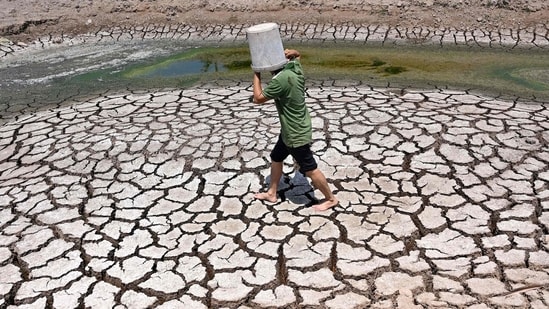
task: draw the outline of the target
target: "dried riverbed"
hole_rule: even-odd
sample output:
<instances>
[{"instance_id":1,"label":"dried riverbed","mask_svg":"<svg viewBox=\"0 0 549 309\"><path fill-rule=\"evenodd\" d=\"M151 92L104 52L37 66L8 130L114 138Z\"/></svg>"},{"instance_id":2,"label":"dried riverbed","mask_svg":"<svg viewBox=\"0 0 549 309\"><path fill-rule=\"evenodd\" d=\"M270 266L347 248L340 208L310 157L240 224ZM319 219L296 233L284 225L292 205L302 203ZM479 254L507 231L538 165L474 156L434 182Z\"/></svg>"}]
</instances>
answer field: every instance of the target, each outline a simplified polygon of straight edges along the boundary
<instances>
[{"instance_id":1,"label":"dried riverbed","mask_svg":"<svg viewBox=\"0 0 549 309\"><path fill-rule=\"evenodd\" d=\"M257 106L248 101L251 90L248 69L244 81L230 81L207 74L209 81L189 79L179 86L134 84L135 89L121 89L104 76L139 72L157 57L166 58L194 44L208 46L242 43L242 27L162 27L117 29L79 37L50 37L29 45L3 44L2 64L13 64L0 97L5 100L0 137L0 307L103 308L107 307L206 308L320 307L325 308L546 308L549 304L549 165L548 104L523 97L508 98L475 93L470 89L450 89L450 84L396 87L372 87L373 80L345 80L329 76L308 82L307 99L314 117L314 151L341 205L321 214L310 208L320 194L287 164L277 204L266 204L252 198L269 180L269 146L279 132L273 105ZM472 60L484 50L547 49L547 27L479 33L455 29L427 33L375 26L354 29L339 25L291 25L283 30L289 41L302 44L313 41L331 46L350 39L375 48L409 46L445 48L447 44L470 51ZM32 82L18 97L14 88ZM518 72L518 77L531 79L532 72ZM67 87L80 75L79 87ZM37 69L23 73L26 64ZM312 75L316 59L309 59Z\"/></svg>"}]
</instances>

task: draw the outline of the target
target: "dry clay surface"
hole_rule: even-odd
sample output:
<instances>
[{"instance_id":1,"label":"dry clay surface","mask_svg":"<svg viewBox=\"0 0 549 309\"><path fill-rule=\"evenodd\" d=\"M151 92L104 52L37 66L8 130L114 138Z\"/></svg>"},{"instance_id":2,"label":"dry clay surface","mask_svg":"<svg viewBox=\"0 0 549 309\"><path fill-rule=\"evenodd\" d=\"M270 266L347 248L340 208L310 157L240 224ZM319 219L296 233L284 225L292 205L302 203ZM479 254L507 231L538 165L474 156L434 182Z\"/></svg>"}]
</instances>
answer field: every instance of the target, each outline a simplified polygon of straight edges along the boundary
<instances>
[{"instance_id":1,"label":"dry clay surface","mask_svg":"<svg viewBox=\"0 0 549 309\"><path fill-rule=\"evenodd\" d=\"M549 105L486 97L459 91L435 90L391 92L359 83L309 82L307 101L313 117L313 147L321 170L325 173L341 205L322 213L307 207L323 196L301 175L286 164L277 203L263 203L252 196L269 182L269 152L279 132L275 106L250 104L251 83L214 82L182 90L124 92L104 95L16 118L0 127L0 308L240 308L418 309L429 308L480 309L503 308L549 308Z\"/></svg>"}]
</instances>

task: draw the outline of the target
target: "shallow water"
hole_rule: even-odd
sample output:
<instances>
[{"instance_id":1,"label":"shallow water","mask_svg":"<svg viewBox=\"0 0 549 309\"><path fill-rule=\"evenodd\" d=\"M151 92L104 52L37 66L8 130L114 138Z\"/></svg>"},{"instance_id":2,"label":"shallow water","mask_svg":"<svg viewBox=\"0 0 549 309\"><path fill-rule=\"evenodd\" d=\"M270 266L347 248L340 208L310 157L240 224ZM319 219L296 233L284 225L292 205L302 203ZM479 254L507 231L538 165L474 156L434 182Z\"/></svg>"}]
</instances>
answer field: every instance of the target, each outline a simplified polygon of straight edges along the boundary
<instances>
[{"instance_id":1,"label":"shallow water","mask_svg":"<svg viewBox=\"0 0 549 309\"><path fill-rule=\"evenodd\" d=\"M145 89L186 87L196 82L223 79L251 80L250 56L246 45L230 46L191 46L184 42L156 40L148 41L79 45L31 52L22 56L8 58L0 62L0 110L4 119L11 113L41 108L80 97L124 89ZM291 45L302 52L302 60L307 76L312 79L359 80L368 85L415 88L434 87L464 89L496 95L501 95L549 102L549 55L546 51L518 50L511 51L462 48L375 46L352 44L333 44L311 45Z\"/></svg>"},{"instance_id":2,"label":"shallow water","mask_svg":"<svg viewBox=\"0 0 549 309\"><path fill-rule=\"evenodd\" d=\"M129 66L137 64L143 64L159 57L165 57L190 48L180 42L156 40L158 41L145 41L85 44L44 49L29 49L15 56L4 57L0 62L0 115L0 119L6 119L13 115L20 114L22 110L31 112L37 109L41 109L80 97L106 92L110 90L123 89L134 82L122 81L118 83L113 83L112 77ZM139 86L135 83L137 87L143 87L147 84Z\"/></svg>"},{"instance_id":3,"label":"shallow water","mask_svg":"<svg viewBox=\"0 0 549 309\"><path fill-rule=\"evenodd\" d=\"M228 70L222 63L216 62L210 63L205 61L199 60L182 60L173 63L168 66L158 68L149 72L149 73L144 76L149 78L162 77L178 77L191 74L197 74L215 72L223 72Z\"/></svg>"},{"instance_id":4,"label":"shallow water","mask_svg":"<svg viewBox=\"0 0 549 309\"><path fill-rule=\"evenodd\" d=\"M308 77L316 79L327 79L360 80L373 85L391 85L397 87L437 87L471 89L492 94L535 99L549 99L549 56L546 52L487 50L398 47L361 46L348 44L349 45L304 45L292 46L301 50L303 55L302 62ZM251 74L249 52L246 46L214 48L209 47L193 49L159 58L149 63L131 66L112 78L117 81L126 79L129 83L148 78L163 78L162 83L175 84L180 79L193 74L208 78L233 78L238 75L248 79ZM201 74L213 72L222 74L213 75ZM92 75L87 77L96 78Z\"/></svg>"}]
</instances>

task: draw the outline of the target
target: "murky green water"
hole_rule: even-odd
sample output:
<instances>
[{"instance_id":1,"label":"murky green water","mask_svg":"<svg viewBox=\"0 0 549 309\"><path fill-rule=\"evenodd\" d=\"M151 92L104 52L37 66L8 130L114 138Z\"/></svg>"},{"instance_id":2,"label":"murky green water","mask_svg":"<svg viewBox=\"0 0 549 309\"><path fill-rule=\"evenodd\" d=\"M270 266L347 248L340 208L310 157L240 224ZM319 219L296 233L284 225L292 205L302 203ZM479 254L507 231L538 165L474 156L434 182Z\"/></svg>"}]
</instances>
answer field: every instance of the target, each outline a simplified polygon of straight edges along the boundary
<instances>
[{"instance_id":1,"label":"murky green water","mask_svg":"<svg viewBox=\"0 0 549 309\"><path fill-rule=\"evenodd\" d=\"M67 101L83 96L96 95L120 89L184 88L198 82L221 80L252 80L251 61L247 45L198 47L181 45L168 41L164 42L152 41L124 46L95 46L73 51L69 48L55 53L46 50L41 57L46 60L29 61L23 65L16 63L6 65L4 78L0 78L0 107L10 104L8 111L46 107L52 103ZM318 80L359 80L368 85L379 87L434 88L465 89L480 93L525 98L549 103L549 55L546 51L524 50L489 50L477 48L417 47L366 45L350 44L286 44L286 47L298 49L302 52L302 64L308 78ZM117 52L103 54L107 49L113 49ZM86 66L86 70L80 70L81 66ZM48 76L43 79L40 74Z\"/></svg>"},{"instance_id":2,"label":"murky green water","mask_svg":"<svg viewBox=\"0 0 549 309\"><path fill-rule=\"evenodd\" d=\"M391 85L397 87L443 87L474 90L479 92L545 100L549 99L549 54L545 51L528 51L478 50L459 48L451 49L431 48L358 46L349 44L342 46L327 46L303 45L291 46L302 51L302 61L307 77L315 79L338 79L361 80L366 84L379 85ZM192 76L195 80L218 78L246 78L251 76L251 62L247 46L217 48L199 48L157 59L153 63L141 64L126 68L114 77L128 82L161 77L163 85L180 85Z\"/></svg>"}]
</instances>

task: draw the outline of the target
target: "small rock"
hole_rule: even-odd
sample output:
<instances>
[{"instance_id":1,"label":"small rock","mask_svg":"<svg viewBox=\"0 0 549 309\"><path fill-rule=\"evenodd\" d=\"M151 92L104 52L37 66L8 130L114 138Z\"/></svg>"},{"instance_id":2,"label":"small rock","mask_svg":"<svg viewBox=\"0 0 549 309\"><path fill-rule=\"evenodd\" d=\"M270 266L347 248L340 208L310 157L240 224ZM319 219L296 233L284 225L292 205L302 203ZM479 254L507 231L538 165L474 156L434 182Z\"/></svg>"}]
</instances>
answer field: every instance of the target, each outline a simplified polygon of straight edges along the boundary
<instances>
[{"instance_id":1,"label":"small rock","mask_svg":"<svg viewBox=\"0 0 549 309\"><path fill-rule=\"evenodd\" d=\"M13 45L13 44L9 39L2 37L0 37L0 45L7 46Z\"/></svg>"}]
</instances>

